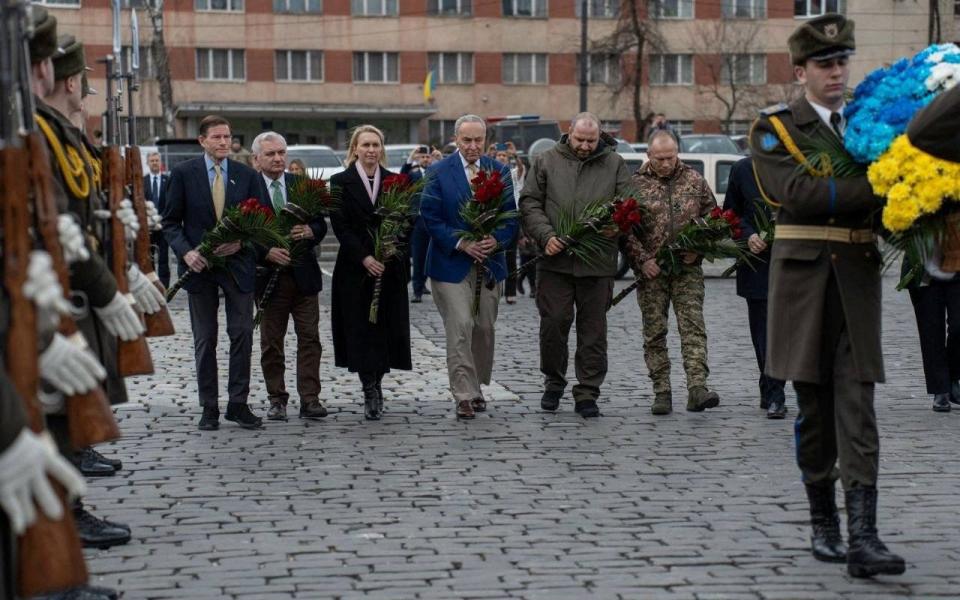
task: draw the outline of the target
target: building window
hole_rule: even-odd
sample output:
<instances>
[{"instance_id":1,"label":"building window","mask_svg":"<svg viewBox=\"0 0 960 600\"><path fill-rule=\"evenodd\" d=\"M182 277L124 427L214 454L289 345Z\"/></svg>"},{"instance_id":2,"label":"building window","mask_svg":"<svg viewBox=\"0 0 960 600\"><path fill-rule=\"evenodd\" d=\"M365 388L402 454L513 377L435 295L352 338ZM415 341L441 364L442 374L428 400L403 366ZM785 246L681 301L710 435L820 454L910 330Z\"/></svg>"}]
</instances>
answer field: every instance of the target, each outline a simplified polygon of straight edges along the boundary
<instances>
[{"instance_id":1,"label":"building window","mask_svg":"<svg viewBox=\"0 0 960 600\"><path fill-rule=\"evenodd\" d=\"M398 16L398 6L399 0L351 0L351 14L355 16Z\"/></svg>"},{"instance_id":2,"label":"building window","mask_svg":"<svg viewBox=\"0 0 960 600\"><path fill-rule=\"evenodd\" d=\"M322 13L322 0L273 0L273 13L300 14L318 14Z\"/></svg>"},{"instance_id":3,"label":"building window","mask_svg":"<svg viewBox=\"0 0 960 600\"><path fill-rule=\"evenodd\" d=\"M722 63L721 80L722 84L751 85L762 85L766 83L766 56L762 54L738 54L736 55L725 55L721 57Z\"/></svg>"},{"instance_id":4,"label":"building window","mask_svg":"<svg viewBox=\"0 0 960 600\"><path fill-rule=\"evenodd\" d=\"M241 49L217 49L197 48L196 53L197 64L196 75L197 80L224 81L243 81L245 77L245 52Z\"/></svg>"},{"instance_id":5,"label":"building window","mask_svg":"<svg viewBox=\"0 0 960 600\"><path fill-rule=\"evenodd\" d=\"M731 121L723 123L723 131L728 135L747 135L752 125L753 121L747 120L731 120Z\"/></svg>"},{"instance_id":6,"label":"building window","mask_svg":"<svg viewBox=\"0 0 960 600\"><path fill-rule=\"evenodd\" d=\"M308 81L315 82L323 80L323 51L295 50L276 50L275 55L275 77L276 81L294 82L299 81Z\"/></svg>"},{"instance_id":7,"label":"building window","mask_svg":"<svg viewBox=\"0 0 960 600\"><path fill-rule=\"evenodd\" d=\"M827 13L845 13L845 0L794 0L794 13L795 17L804 18L820 16Z\"/></svg>"},{"instance_id":8,"label":"building window","mask_svg":"<svg viewBox=\"0 0 960 600\"><path fill-rule=\"evenodd\" d=\"M244 9L244 0L194 0L195 11L219 11L242 12Z\"/></svg>"},{"instance_id":9,"label":"building window","mask_svg":"<svg viewBox=\"0 0 960 600\"><path fill-rule=\"evenodd\" d=\"M36 3L42 5L60 7L81 7L81 0L36 0Z\"/></svg>"},{"instance_id":10,"label":"building window","mask_svg":"<svg viewBox=\"0 0 960 600\"><path fill-rule=\"evenodd\" d=\"M399 53L379 52L353 52L353 82L368 83L397 83L399 79L398 73Z\"/></svg>"},{"instance_id":11,"label":"building window","mask_svg":"<svg viewBox=\"0 0 960 600\"><path fill-rule=\"evenodd\" d=\"M694 15L694 0L650 0L648 8L650 13L654 18L677 19L692 19Z\"/></svg>"},{"instance_id":12,"label":"building window","mask_svg":"<svg viewBox=\"0 0 960 600\"><path fill-rule=\"evenodd\" d=\"M722 5L722 13L724 18L741 19L762 19L766 17L766 0L723 0Z\"/></svg>"},{"instance_id":13,"label":"building window","mask_svg":"<svg viewBox=\"0 0 960 600\"><path fill-rule=\"evenodd\" d=\"M129 9L133 8L138 9L143 9L149 6L153 6L156 2L149 0L121 0L121 9ZM139 123L138 126L139 129Z\"/></svg>"},{"instance_id":14,"label":"building window","mask_svg":"<svg viewBox=\"0 0 960 600\"><path fill-rule=\"evenodd\" d=\"M502 0L503 16L508 17L539 17L543 18L547 17L547 0Z\"/></svg>"},{"instance_id":15,"label":"building window","mask_svg":"<svg viewBox=\"0 0 960 600\"><path fill-rule=\"evenodd\" d=\"M590 60L587 66L587 81L591 84L616 85L620 83L621 67L618 55L614 54L596 54L590 54ZM577 80L579 81L581 66L582 55L577 54Z\"/></svg>"},{"instance_id":16,"label":"building window","mask_svg":"<svg viewBox=\"0 0 960 600\"><path fill-rule=\"evenodd\" d=\"M548 55L543 53L507 53L503 55L502 68L502 81L506 84L547 84L547 67Z\"/></svg>"},{"instance_id":17,"label":"building window","mask_svg":"<svg viewBox=\"0 0 960 600\"><path fill-rule=\"evenodd\" d=\"M156 70L151 47L141 45L139 55L139 66L138 77L142 80L156 78ZM132 46L122 46L121 59L121 68L122 72L129 72L132 56L131 57Z\"/></svg>"},{"instance_id":18,"label":"building window","mask_svg":"<svg viewBox=\"0 0 960 600\"><path fill-rule=\"evenodd\" d=\"M431 16L470 16L472 13L472 0L428 0L427 5L427 14Z\"/></svg>"},{"instance_id":19,"label":"building window","mask_svg":"<svg viewBox=\"0 0 960 600\"><path fill-rule=\"evenodd\" d=\"M589 17L594 18L618 18L620 9L620 0L587 0L586 3ZM575 7L575 13L578 18L582 16L582 12L583 0L573 0Z\"/></svg>"},{"instance_id":20,"label":"building window","mask_svg":"<svg viewBox=\"0 0 960 600\"><path fill-rule=\"evenodd\" d=\"M428 53L428 69L434 73L435 82L439 84L464 84L473 83L474 79L473 64L473 53Z\"/></svg>"},{"instance_id":21,"label":"building window","mask_svg":"<svg viewBox=\"0 0 960 600\"><path fill-rule=\"evenodd\" d=\"M663 54L650 56L649 76L651 85L689 85L693 83L693 76L692 55L684 54Z\"/></svg>"},{"instance_id":22,"label":"building window","mask_svg":"<svg viewBox=\"0 0 960 600\"><path fill-rule=\"evenodd\" d=\"M454 130L455 120L428 120L429 133L428 131L430 143L439 149L454 140Z\"/></svg>"},{"instance_id":23,"label":"building window","mask_svg":"<svg viewBox=\"0 0 960 600\"><path fill-rule=\"evenodd\" d=\"M692 120L681 120L677 121L670 121L670 124L674 131L680 136L694 133L694 124ZM702 175L703 168L701 163L700 171Z\"/></svg>"}]
</instances>

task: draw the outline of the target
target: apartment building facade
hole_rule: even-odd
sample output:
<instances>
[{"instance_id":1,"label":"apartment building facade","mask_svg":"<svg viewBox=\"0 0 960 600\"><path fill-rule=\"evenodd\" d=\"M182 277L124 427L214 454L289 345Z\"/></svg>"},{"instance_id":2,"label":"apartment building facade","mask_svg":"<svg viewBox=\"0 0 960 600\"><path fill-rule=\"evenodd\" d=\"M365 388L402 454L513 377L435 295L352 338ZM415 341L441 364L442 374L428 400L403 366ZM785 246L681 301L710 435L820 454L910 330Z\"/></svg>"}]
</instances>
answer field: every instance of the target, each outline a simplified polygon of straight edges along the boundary
<instances>
[{"instance_id":1,"label":"apartment building facade","mask_svg":"<svg viewBox=\"0 0 960 600\"><path fill-rule=\"evenodd\" d=\"M534 114L565 122L579 109L580 11L586 5L590 44L588 106L617 134L633 141L637 135L632 82L637 73L637 48L628 43L597 49L625 24L620 14L636 5L649 37L640 60L639 113L663 112L685 132L743 131L759 107L788 97L796 91L786 45L787 36L804 19L838 9L857 21L858 52L853 62L853 84L874 67L925 47L928 37L931 3L896 0L559 0L165 0L162 12L179 136L194 136L198 120L211 112L228 117L247 144L257 132L271 128L285 134L292 143L324 143L342 148L353 125L371 121L386 130L389 143L448 141L455 117L470 112L482 115ZM90 83L102 93L90 99L91 116L104 110L104 68L94 62L111 52L111 0L40 0L57 15L62 31L72 33L85 42L88 62L95 67ZM159 0L123 0L123 6L139 8L142 83L135 107L139 119L141 141L163 134L156 63L149 48L153 33L146 3ZM960 1L941 0L941 37L952 41ZM122 16L125 61L129 56L129 9ZM432 72L435 86L431 99L424 96L426 73ZM94 116L90 128L99 128Z\"/></svg>"}]
</instances>

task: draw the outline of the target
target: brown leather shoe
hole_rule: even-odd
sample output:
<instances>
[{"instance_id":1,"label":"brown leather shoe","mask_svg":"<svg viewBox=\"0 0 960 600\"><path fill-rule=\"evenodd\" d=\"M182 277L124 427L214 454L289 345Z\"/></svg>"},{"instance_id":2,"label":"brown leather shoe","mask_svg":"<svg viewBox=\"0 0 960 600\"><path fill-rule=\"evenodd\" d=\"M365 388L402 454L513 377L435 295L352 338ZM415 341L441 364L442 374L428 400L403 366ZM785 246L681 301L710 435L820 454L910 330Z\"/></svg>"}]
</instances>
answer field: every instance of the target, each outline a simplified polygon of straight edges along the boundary
<instances>
[{"instance_id":1,"label":"brown leather shoe","mask_svg":"<svg viewBox=\"0 0 960 600\"><path fill-rule=\"evenodd\" d=\"M281 402L277 401L275 402L271 402L271 406L267 413L267 420L276 421L287 421L287 416L286 405Z\"/></svg>"},{"instance_id":2,"label":"brown leather shoe","mask_svg":"<svg viewBox=\"0 0 960 600\"><path fill-rule=\"evenodd\" d=\"M317 400L309 400L301 403L299 415L300 419L320 419L327 416L327 409Z\"/></svg>"},{"instance_id":3,"label":"brown leather shoe","mask_svg":"<svg viewBox=\"0 0 960 600\"><path fill-rule=\"evenodd\" d=\"M485 399L481 398L477 398L471 401L471 405L475 413L486 412L487 407Z\"/></svg>"},{"instance_id":4,"label":"brown leather shoe","mask_svg":"<svg viewBox=\"0 0 960 600\"><path fill-rule=\"evenodd\" d=\"M468 400L462 400L458 402L456 410L456 415L458 419L472 419L476 416L472 405L472 401Z\"/></svg>"}]
</instances>

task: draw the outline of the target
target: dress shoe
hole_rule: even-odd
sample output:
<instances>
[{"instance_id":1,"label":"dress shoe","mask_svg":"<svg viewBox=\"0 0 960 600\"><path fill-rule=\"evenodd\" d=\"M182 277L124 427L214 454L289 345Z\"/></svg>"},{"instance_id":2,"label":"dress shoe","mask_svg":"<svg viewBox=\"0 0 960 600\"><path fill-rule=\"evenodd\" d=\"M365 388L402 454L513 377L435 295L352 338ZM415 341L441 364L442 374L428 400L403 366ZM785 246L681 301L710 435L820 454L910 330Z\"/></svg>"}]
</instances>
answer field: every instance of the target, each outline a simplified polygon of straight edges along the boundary
<instances>
[{"instance_id":1,"label":"dress shoe","mask_svg":"<svg viewBox=\"0 0 960 600\"><path fill-rule=\"evenodd\" d=\"M950 412L951 408L950 399L950 394L934 394L932 409L935 412Z\"/></svg>"},{"instance_id":2,"label":"dress shoe","mask_svg":"<svg viewBox=\"0 0 960 600\"><path fill-rule=\"evenodd\" d=\"M98 454L94 452L92 448L87 447L78 451L75 456L75 464L80 471L85 475L89 477L102 477L111 476L116 474L116 469L113 465L98 459Z\"/></svg>"},{"instance_id":3,"label":"dress shoe","mask_svg":"<svg viewBox=\"0 0 960 600\"><path fill-rule=\"evenodd\" d=\"M600 412L596 401L592 399L577 401L575 403L575 412L583 418L594 418L600 416Z\"/></svg>"},{"instance_id":4,"label":"dress shoe","mask_svg":"<svg viewBox=\"0 0 960 600\"><path fill-rule=\"evenodd\" d=\"M277 401L275 402L271 402L271 405L267 412L266 420L277 421L287 421L287 413L286 404L282 402Z\"/></svg>"},{"instance_id":5,"label":"dress shoe","mask_svg":"<svg viewBox=\"0 0 960 600\"><path fill-rule=\"evenodd\" d=\"M420 295L414 295L411 300L411 303L422 303L422 296Z\"/></svg>"},{"instance_id":6,"label":"dress shoe","mask_svg":"<svg viewBox=\"0 0 960 600\"><path fill-rule=\"evenodd\" d=\"M960 381L953 381L951 387L950 398L950 402L956 404L960 404Z\"/></svg>"},{"instance_id":7,"label":"dress shoe","mask_svg":"<svg viewBox=\"0 0 960 600\"><path fill-rule=\"evenodd\" d=\"M199 422L198 429L202 431L215 431L219 429L219 409L215 407L204 407L202 416Z\"/></svg>"},{"instance_id":8,"label":"dress shoe","mask_svg":"<svg viewBox=\"0 0 960 600\"><path fill-rule=\"evenodd\" d=\"M510 296L512 297L506 297L505 299L506 303L511 305L516 304L516 297Z\"/></svg>"},{"instance_id":9,"label":"dress shoe","mask_svg":"<svg viewBox=\"0 0 960 600\"><path fill-rule=\"evenodd\" d=\"M131 533L128 527L97 518L89 512L82 508L75 508L73 512L79 534L83 547L90 548L104 549L128 543L131 538Z\"/></svg>"},{"instance_id":10,"label":"dress shoe","mask_svg":"<svg viewBox=\"0 0 960 600\"><path fill-rule=\"evenodd\" d=\"M225 419L237 423L241 428L253 430L263 428L263 421L252 412L247 404L233 403L229 403L226 411Z\"/></svg>"},{"instance_id":11,"label":"dress shoe","mask_svg":"<svg viewBox=\"0 0 960 600\"><path fill-rule=\"evenodd\" d=\"M425 288L422 293L424 295L432 295L430 290L426 288Z\"/></svg>"},{"instance_id":12,"label":"dress shoe","mask_svg":"<svg viewBox=\"0 0 960 600\"><path fill-rule=\"evenodd\" d=\"M701 412L709 408L713 408L719 405L719 394L702 386L697 386L692 388L688 392L688 401L686 410L692 412Z\"/></svg>"},{"instance_id":13,"label":"dress shoe","mask_svg":"<svg viewBox=\"0 0 960 600\"><path fill-rule=\"evenodd\" d=\"M770 399L766 416L769 419L781 419L785 418L787 411L785 400L785 395L781 392L776 394Z\"/></svg>"},{"instance_id":14,"label":"dress shoe","mask_svg":"<svg viewBox=\"0 0 960 600\"><path fill-rule=\"evenodd\" d=\"M456 412L457 419L474 419L476 415L472 405L472 400L462 400L457 403Z\"/></svg>"},{"instance_id":15,"label":"dress shoe","mask_svg":"<svg viewBox=\"0 0 960 600\"><path fill-rule=\"evenodd\" d=\"M861 578L876 575L899 575L905 571L905 562L903 558L891 552L879 538L876 525L877 491L875 487L859 486L846 491L845 495L848 518L849 548L847 554L847 570L851 576Z\"/></svg>"},{"instance_id":16,"label":"dress shoe","mask_svg":"<svg viewBox=\"0 0 960 600\"><path fill-rule=\"evenodd\" d=\"M122 470L122 461L118 459L113 458L109 458L103 455L90 446L88 449L98 461L111 465L115 470Z\"/></svg>"},{"instance_id":17,"label":"dress shoe","mask_svg":"<svg viewBox=\"0 0 960 600\"><path fill-rule=\"evenodd\" d=\"M321 419L327 416L327 410L319 400L315 399L314 400L302 401L300 406L299 417L302 419L310 419L314 420Z\"/></svg>"},{"instance_id":18,"label":"dress shoe","mask_svg":"<svg viewBox=\"0 0 960 600\"><path fill-rule=\"evenodd\" d=\"M811 537L811 550L815 559L826 562L846 562L847 549L843 542L835 496L835 485L832 481L826 484L812 485L804 485L809 503L812 532Z\"/></svg>"},{"instance_id":19,"label":"dress shoe","mask_svg":"<svg viewBox=\"0 0 960 600\"><path fill-rule=\"evenodd\" d=\"M651 414L658 416L667 415L672 413L672 393L668 391L669 392L660 392L655 394L655 398L651 410Z\"/></svg>"},{"instance_id":20,"label":"dress shoe","mask_svg":"<svg viewBox=\"0 0 960 600\"><path fill-rule=\"evenodd\" d=\"M483 397L472 400L471 405L475 413L486 412L487 406L485 399Z\"/></svg>"},{"instance_id":21,"label":"dress shoe","mask_svg":"<svg viewBox=\"0 0 960 600\"><path fill-rule=\"evenodd\" d=\"M37 596L32 597L32 600L116 600L120 597L116 591L105 587L85 585L65 591Z\"/></svg>"},{"instance_id":22,"label":"dress shoe","mask_svg":"<svg viewBox=\"0 0 960 600\"><path fill-rule=\"evenodd\" d=\"M555 411L559 408L560 400L564 392L560 390L545 390L540 401L541 409L548 411Z\"/></svg>"}]
</instances>

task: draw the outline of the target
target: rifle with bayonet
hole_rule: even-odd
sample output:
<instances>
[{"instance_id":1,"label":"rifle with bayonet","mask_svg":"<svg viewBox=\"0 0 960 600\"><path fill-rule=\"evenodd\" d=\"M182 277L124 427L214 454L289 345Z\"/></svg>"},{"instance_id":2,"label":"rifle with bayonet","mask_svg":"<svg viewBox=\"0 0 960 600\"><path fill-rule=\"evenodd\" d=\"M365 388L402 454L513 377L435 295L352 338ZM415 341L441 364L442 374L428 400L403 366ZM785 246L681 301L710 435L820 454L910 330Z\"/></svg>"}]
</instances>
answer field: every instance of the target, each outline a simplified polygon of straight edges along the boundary
<instances>
[{"instance_id":1,"label":"rifle with bayonet","mask_svg":"<svg viewBox=\"0 0 960 600\"><path fill-rule=\"evenodd\" d=\"M5 356L10 379L23 402L30 429L41 434L45 428L44 416L37 397L39 382L39 350L36 307L24 292L33 241L32 237L28 179L23 177L31 159L22 134L32 117L30 101L28 36L33 23L29 4L23 0L0 0L0 93L0 115L0 179L2 186L3 278L9 301L10 317ZM54 521L38 510L36 520L18 540L18 592L25 597L64 590L86 584L88 576L78 533L62 487L51 481L63 506L63 518Z\"/></svg>"}]
</instances>

